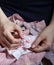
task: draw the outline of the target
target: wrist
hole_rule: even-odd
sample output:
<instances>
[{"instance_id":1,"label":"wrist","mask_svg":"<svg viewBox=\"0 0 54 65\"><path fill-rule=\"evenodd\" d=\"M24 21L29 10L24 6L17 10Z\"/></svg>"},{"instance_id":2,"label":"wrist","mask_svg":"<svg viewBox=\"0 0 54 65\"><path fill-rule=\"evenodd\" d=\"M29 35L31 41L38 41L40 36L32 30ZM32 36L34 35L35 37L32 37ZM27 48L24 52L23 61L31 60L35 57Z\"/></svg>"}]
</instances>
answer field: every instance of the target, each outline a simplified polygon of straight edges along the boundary
<instances>
[{"instance_id":1,"label":"wrist","mask_svg":"<svg viewBox=\"0 0 54 65\"><path fill-rule=\"evenodd\" d=\"M8 19L0 7L0 22L3 23L8 22L5 20L9 20Z\"/></svg>"}]
</instances>

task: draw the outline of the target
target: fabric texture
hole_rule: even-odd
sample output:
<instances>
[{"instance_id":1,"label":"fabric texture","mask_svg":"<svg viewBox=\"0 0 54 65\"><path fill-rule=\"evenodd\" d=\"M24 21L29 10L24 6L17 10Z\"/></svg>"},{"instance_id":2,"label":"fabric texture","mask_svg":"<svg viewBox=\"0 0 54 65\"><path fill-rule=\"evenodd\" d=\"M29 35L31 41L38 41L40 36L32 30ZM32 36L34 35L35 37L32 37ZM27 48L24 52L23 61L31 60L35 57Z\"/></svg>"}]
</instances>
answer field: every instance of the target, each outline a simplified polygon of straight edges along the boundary
<instances>
[{"instance_id":1,"label":"fabric texture","mask_svg":"<svg viewBox=\"0 0 54 65\"><path fill-rule=\"evenodd\" d=\"M30 53L23 54L18 58L18 60L16 59L17 57L13 57L12 54L11 55L9 53L7 53L7 51L4 51L5 49L4 48L0 47L0 65L37 65L41 63L42 58L44 57L46 52L40 52L40 53L29 52ZM37 35L37 34L34 34L36 32L37 33L37 32L40 33L46 26L44 20L41 21L41 22L35 21L34 23L33 22L28 23L23 20L23 18L17 14L14 14L14 15L9 17L10 20L13 22L15 22L15 24L19 25L22 29L23 33L28 36L28 35ZM34 27L34 23L35 23L35 27ZM34 32L33 32L34 29ZM25 29L25 28L27 28ZM32 30L31 29L32 28ZM35 28L37 28L35 29ZM27 30L27 29L29 29ZM0 46L2 46L0 45ZM24 23L23 22L24 22ZM26 24L27 24L27 25ZM24 26L23 25L24 25ZM43 26L42 25L43 25ZM31 27L30 26L31 26ZM29 30L29 31L28 31ZM26 32L27 31L27 32ZM28 41L27 41L28 42ZM25 44L25 43L24 44ZM26 48L26 47L25 47ZM4 51L4 52L3 51ZM20 51L19 51L20 52ZM12 52L13 53L13 52ZM15 55L16 56L16 55ZM2 59L1 59L2 58Z\"/></svg>"}]
</instances>

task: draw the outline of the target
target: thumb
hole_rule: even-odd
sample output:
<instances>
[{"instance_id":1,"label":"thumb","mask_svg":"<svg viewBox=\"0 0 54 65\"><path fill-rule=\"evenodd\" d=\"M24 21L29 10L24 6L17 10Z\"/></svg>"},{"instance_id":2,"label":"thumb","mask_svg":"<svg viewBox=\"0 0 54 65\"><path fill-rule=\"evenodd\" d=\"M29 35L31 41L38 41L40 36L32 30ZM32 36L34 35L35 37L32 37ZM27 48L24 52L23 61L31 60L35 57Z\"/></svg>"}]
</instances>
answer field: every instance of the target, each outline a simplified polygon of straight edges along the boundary
<instances>
[{"instance_id":1,"label":"thumb","mask_svg":"<svg viewBox=\"0 0 54 65\"><path fill-rule=\"evenodd\" d=\"M37 38L32 45L32 49L33 48L37 47L40 43L40 42L44 40L44 38L45 38L43 34L41 33Z\"/></svg>"}]
</instances>

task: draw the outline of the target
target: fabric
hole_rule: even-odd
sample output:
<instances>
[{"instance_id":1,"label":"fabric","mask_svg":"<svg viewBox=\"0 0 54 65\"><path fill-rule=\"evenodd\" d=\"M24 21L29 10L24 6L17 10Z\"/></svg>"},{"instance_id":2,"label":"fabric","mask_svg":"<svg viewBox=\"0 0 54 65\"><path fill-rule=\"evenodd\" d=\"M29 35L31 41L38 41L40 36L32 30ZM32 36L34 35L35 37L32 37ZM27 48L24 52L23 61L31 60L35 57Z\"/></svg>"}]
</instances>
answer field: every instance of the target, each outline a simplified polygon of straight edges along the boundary
<instances>
[{"instance_id":1,"label":"fabric","mask_svg":"<svg viewBox=\"0 0 54 65\"><path fill-rule=\"evenodd\" d=\"M28 23L23 20L23 18L18 15L18 14L14 14L13 16L10 17L9 18L12 22L15 22L15 24L19 25L21 28L24 27L22 30L24 34L26 35L24 38L25 38L27 43L25 43L25 41L22 43L27 46L24 46L26 48L24 53L24 50L23 50L23 54L20 51L22 51L22 49L19 50L19 48L22 48L19 46L19 48L14 51L14 50L11 49L12 51L11 51L11 54L9 54L10 52L8 54L7 51L3 51L6 50L4 48L0 47L0 65L39 65L41 63L42 58L45 56L46 52L35 53L30 51L30 50L28 54L28 51L27 51L28 45L26 45L28 43L28 39L30 42L29 44L32 42L30 40L31 38L34 35L36 36L37 34L34 34L36 32L40 33L47 26L45 25L45 21L43 20L41 22L38 22L36 21L33 23L32 21L31 23ZM15 56L15 51L17 51ZM19 53L18 53L18 50L19 50ZM25 27L27 28L25 29ZM28 32L28 30L30 31ZM34 30L34 32L32 32ZM29 34L30 36L28 36ZM27 35L27 38L26 38ZM26 25L26 24L28 24ZM41 24L43 24L41 25ZM23 25L25 25L23 26ZM38 26L38 25L40 25ZM42 25L44 25L42 26ZM35 29L35 28L37 28ZM31 30L31 29L33 29ZM27 30L27 32L26 31ZM29 38L30 37L30 39ZM33 41L35 41L33 40ZM31 47L29 46L29 47ZM25 53L27 53L25 54ZM28 25L28 26L27 26ZM35 26L34 25L35 25ZM28 30L27 30L28 29ZM24 33L25 32L25 33ZM27 32L28 32L28 33ZM32 33L31 33L32 32ZM31 36L31 37L30 37ZM35 39L35 38L34 38ZM1 45L0 45L1 46ZM13 53L14 53L14 54ZM19 54L19 55L18 54ZM21 55L20 54L21 54ZM19 55L20 55L20 56ZM1 59L2 58L2 59Z\"/></svg>"},{"instance_id":2,"label":"fabric","mask_svg":"<svg viewBox=\"0 0 54 65\"><path fill-rule=\"evenodd\" d=\"M47 52L45 56L45 57L51 61L52 65L54 65L54 51L50 50L52 51Z\"/></svg>"},{"instance_id":3,"label":"fabric","mask_svg":"<svg viewBox=\"0 0 54 65\"><path fill-rule=\"evenodd\" d=\"M24 40L23 38L21 43L22 45L16 49L12 50L8 50L8 53L12 55L17 59L18 59L23 55L31 52L33 52L27 49L30 48L32 43L34 42L37 37L38 36L26 35L28 36L24 35Z\"/></svg>"},{"instance_id":4,"label":"fabric","mask_svg":"<svg viewBox=\"0 0 54 65\"><path fill-rule=\"evenodd\" d=\"M52 15L53 4L53 1L51 0L10 0L12 1L8 0L5 0L5 3L4 0L0 0L0 5L3 10L7 16L9 16L15 13L17 13L21 15L24 19L24 20L28 22L33 21L41 21L43 18L48 26L49 23Z\"/></svg>"}]
</instances>

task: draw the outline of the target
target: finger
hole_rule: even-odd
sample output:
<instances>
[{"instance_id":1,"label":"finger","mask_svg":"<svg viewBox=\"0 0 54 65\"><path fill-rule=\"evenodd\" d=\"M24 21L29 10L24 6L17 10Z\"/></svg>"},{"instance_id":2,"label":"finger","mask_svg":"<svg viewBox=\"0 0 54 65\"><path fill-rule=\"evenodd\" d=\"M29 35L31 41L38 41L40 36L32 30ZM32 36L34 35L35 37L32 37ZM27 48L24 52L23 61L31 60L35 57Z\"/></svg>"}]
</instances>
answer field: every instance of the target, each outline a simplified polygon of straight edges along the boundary
<instances>
[{"instance_id":1,"label":"finger","mask_svg":"<svg viewBox=\"0 0 54 65\"><path fill-rule=\"evenodd\" d=\"M38 37L34 42L31 47L32 48L33 48L37 47L40 43L41 42L43 41L45 37L41 34L39 37L38 35Z\"/></svg>"},{"instance_id":2,"label":"finger","mask_svg":"<svg viewBox=\"0 0 54 65\"><path fill-rule=\"evenodd\" d=\"M21 44L17 43L13 44L9 43L9 41L6 41L8 40L4 37L3 36L3 40L2 40L6 46L6 48L16 48Z\"/></svg>"},{"instance_id":3,"label":"finger","mask_svg":"<svg viewBox=\"0 0 54 65\"><path fill-rule=\"evenodd\" d=\"M2 45L3 47L7 47L6 46L2 41L0 38L0 45Z\"/></svg>"},{"instance_id":4,"label":"finger","mask_svg":"<svg viewBox=\"0 0 54 65\"><path fill-rule=\"evenodd\" d=\"M3 36L2 40L4 44L5 44L7 48L9 48L11 43L4 37Z\"/></svg>"},{"instance_id":5,"label":"finger","mask_svg":"<svg viewBox=\"0 0 54 65\"><path fill-rule=\"evenodd\" d=\"M7 46L0 37L0 45L3 45L1 46L7 48Z\"/></svg>"},{"instance_id":6,"label":"finger","mask_svg":"<svg viewBox=\"0 0 54 65\"><path fill-rule=\"evenodd\" d=\"M3 41L3 35L1 33L0 42L0 43L2 46L7 48L7 46Z\"/></svg>"},{"instance_id":7,"label":"finger","mask_svg":"<svg viewBox=\"0 0 54 65\"><path fill-rule=\"evenodd\" d=\"M12 43L17 44L21 42L21 39L19 37L18 39L14 39L16 40Z\"/></svg>"},{"instance_id":8,"label":"finger","mask_svg":"<svg viewBox=\"0 0 54 65\"><path fill-rule=\"evenodd\" d=\"M36 48L30 49L33 51L37 52L41 52L49 49L47 44L44 44L44 43L40 46L39 44Z\"/></svg>"},{"instance_id":9,"label":"finger","mask_svg":"<svg viewBox=\"0 0 54 65\"><path fill-rule=\"evenodd\" d=\"M20 37L22 38L23 33L20 27L16 25L16 30Z\"/></svg>"},{"instance_id":10,"label":"finger","mask_svg":"<svg viewBox=\"0 0 54 65\"><path fill-rule=\"evenodd\" d=\"M11 44L10 49L16 49L20 46L19 42L18 44Z\"/></svg>"},{"instance_id":11,"label":"finger","mask_svg":"<svg viewBox=\"0 0 54 65\"><path fill-rule=\"evenodd\" d=\"M12 43L20 42L21 40L22 39L18 39L14 38L14 37L10 32L6 32L5 35L6 38Z\"/></svg>"},{"instance_id":12,"label":"finger","mask_svg":"<svg viewBox=\"0 0 54 65\"><path fill-rule=\"evenodd\" d=\"M4 47L9 47L11 43L7 40L5 36L2 35L1 39L3 43Z\"/></svg>"}]
</instances>

